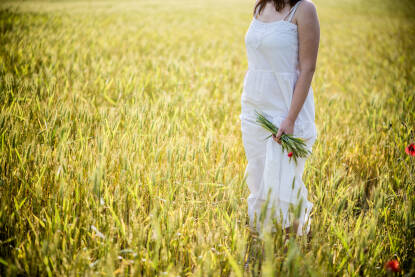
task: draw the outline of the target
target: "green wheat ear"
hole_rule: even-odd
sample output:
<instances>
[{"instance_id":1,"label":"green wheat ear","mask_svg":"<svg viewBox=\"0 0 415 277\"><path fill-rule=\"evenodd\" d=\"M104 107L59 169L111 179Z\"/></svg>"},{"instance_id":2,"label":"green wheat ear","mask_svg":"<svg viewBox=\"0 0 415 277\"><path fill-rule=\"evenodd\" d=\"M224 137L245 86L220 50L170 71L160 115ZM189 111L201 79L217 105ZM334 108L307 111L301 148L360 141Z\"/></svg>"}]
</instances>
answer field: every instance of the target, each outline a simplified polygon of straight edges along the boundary
<instances>
[{"instance_id":1,"label":"green wheat ear","mask_svg":"<svg viewBox=\"0 0 415 277\"><path fill-rule=\"evenodd\" d=\"M305 141L303 138L295 137L291 134L283 134L281 137L281 145L283 152L285 151L289 152L293 152L292 158L297 165L298 158L302 158L306 156L311 153L306 147ZM262 114L255 109L256 118L256 122L265 129L271 133L269 136L264 139L265 140L270 138L273 134L277 134L279 129L269 120Z\"/></svg>"}]
</instances>

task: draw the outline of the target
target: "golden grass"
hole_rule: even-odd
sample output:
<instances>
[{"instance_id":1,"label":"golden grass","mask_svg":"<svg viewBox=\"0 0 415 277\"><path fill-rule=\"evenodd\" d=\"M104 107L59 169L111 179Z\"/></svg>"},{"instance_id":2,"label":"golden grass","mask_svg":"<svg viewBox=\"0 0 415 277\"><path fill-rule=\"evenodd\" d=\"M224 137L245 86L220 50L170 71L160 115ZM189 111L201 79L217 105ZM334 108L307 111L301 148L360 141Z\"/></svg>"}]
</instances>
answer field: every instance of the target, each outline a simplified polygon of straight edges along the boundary
<instances>
[{"instance_id":1,"label":"golden grass","mask_svg":"<svg viewBox=\"0 0 415 277\"><path fill-rule=\"evenodd\" d=\"M241 138L239 117L243 78L247 65L243 38L251 18L252 1L206 1L149 1L1 2L0 19L0 275L153 275L240 276L244 275L319 276L378 276L384 274L383 264L396 256L405 274L414 274L415 200L414 183L415 159L405 154L404 148L414 140L415 112L415 35L414 6L407 1L316 0L321 26L321 40L317 69L313 82L319 136L306 166L304 180L314 205L311 242L302 237L289 242L288 252L284 255L282 233L261 241L250 235L247 225L246 198L249 192L243 178L246 162ZM252 263L246 270L243 266L249 254Z\"/></svg>"}]
</instances>

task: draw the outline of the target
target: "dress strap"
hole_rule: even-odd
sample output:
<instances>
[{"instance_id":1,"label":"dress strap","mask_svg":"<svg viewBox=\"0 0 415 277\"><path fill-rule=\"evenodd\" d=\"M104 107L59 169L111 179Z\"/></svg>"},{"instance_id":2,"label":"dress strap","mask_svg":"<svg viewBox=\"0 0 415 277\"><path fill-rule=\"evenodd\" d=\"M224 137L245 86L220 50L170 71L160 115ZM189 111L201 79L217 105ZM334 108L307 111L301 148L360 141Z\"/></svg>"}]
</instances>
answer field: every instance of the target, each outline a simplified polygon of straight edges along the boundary
<instances>
[{"instance_id":1,"label":"dress strap","mask_svg":"<svg viewBox=\"0 0 415 277\"><path fill-rule=\"evenodd\" d=\"M299 1L292 7L290 11L287 15L286 18L288 15L288 17L287 21L291 22L293 15L294 15L297 8L301 1L302 3L302 0L301 0ZM285 21L285 18L284 19Z\"/></svg>"}]
</instances>

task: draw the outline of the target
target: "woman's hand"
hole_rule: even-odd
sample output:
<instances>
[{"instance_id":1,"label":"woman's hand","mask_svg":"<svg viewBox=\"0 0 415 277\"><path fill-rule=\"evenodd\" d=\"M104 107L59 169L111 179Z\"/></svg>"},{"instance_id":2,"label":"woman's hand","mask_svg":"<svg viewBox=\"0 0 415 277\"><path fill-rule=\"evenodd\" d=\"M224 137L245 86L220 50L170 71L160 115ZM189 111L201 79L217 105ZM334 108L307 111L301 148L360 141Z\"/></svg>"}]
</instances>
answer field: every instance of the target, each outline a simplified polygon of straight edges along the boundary
<instances>
[{"instance_id":1,"label":"woman's hand","mask_svg":"<svg viewBox=\"0 0 415 277\"><path fill-rule=\"evenodd\" d=\"M274 134L272 135L274 140L280 144L281 144L281 138L282 134L293 134L294 126L294 121L287 117L282 122L280 126L277 134L275 136Z\"/></svg>"}]
</instances>

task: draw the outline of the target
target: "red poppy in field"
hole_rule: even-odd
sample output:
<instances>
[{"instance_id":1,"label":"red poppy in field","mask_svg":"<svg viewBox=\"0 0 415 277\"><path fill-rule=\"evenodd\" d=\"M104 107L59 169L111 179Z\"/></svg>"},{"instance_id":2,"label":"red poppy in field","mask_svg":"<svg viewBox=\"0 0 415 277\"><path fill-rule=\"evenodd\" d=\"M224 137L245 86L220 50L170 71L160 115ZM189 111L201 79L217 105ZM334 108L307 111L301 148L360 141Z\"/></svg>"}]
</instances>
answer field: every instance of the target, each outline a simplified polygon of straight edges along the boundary
<instances>
[{"instance_id":1,"label":"red poppy in field","mask_svg":"<svg viewBox=\"0 0 415 277\"><path fill-rule=\"evenodd\" d=\"M289 152L288 155L288 157L292 157L293 153L294 152Z\"/></svg>"},{"instance_id":2,"label":"red poppy in field","mask_svg":"<svg viewBox=\"0 0 415 277\"><path fill-rule=\"evenodd\" d=\"M387 262L386 262L384 267L386 267L384 268L388 271L396 272L399 272L400 270L399 262L396 260L391 260Z\"/></svg>"},{"instance_id":3,"label":"red poppy in field","mask_svg":"<svg viewBox=\"0 0 415 277\"><path fill-rule=\"evenodd\" d=\"M415 156L415 144L413 143L409 145L405 148L405 151L408 155Z\"/></svg>"}]
</instances>

